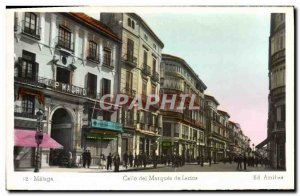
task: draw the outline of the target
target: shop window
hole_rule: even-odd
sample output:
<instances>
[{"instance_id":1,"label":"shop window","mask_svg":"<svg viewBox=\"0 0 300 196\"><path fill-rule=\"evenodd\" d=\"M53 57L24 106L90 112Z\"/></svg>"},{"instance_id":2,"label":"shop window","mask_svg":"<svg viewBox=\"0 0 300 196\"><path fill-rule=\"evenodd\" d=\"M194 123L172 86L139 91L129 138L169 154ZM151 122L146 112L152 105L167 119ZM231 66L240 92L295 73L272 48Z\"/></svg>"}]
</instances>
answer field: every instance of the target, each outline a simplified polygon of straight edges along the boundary
<instances>
[{"instance_id":1,"label":"shop window","mask_svg":"<svg viewBox=\"0 0 300 196\"><path fill-rule=\"evenodd\" d=\"M171 123L165 122L163 124L163 136L171 137Z\"/></svg>"},{"instance_id":2,"label":"shop window","mask_svg":"<svg viewBox=\"0 0 300 196\"><path fill-rule=\"evenodd\" d=\"M67 69L59 67L57 67L56 74L56 81L59 82L67 84L70 84L70 71Z\"/></svg>"}]
</instances>

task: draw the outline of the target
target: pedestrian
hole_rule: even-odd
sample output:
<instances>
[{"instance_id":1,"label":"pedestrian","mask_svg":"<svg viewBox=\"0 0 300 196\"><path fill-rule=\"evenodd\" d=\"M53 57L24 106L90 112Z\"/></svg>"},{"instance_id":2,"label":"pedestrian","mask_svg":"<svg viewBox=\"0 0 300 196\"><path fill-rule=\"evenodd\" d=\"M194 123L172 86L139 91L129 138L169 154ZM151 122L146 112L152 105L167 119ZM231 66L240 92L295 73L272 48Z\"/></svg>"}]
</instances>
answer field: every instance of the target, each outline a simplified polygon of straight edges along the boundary
<instances>
[{"instance_id":1,"label":"pedestrian","mask_svg":"<svg viewBox=\"0 0 300 196\"><path fill-rule=\"evenodd\" d=\"M119 172L120 158L118 152L114 158L114 170L115 172Z\"/></svg>"},{"instance_id":2,"label":"pedestrian","mask_svg":"<svg viewBox=\"0 0 300 196\"><path fill-rule=\"evenodd\" d=\"M147 157L145 153L143 153L143 159L142 157L144 168L146 168L147 162Z\"/></svg>"},{"instance_id":3,"label":"pedestrian","mask_svg":"<svg viewBox=\"0 0 300 196\"><path fill-rule=\"evenodd\" d=\"M200 161L200 156L197 156L197 164L200 165L201 159Z\"/></svg>"},{"instance_id":4,"label":"pedestrian","mask_svg":"<svg viewBox=\"0 0 300 196\"><path fill-rule=\"evenodd\" d=\"M70 150L68 153L68 166L69 168L72 167L72 162L73 156L72 158L72 153Z\"/></svg>"},{"instance_id":5,"label":"pedestrian","mask_svg":"<svg viewBox=\"0 0 300 196\"><path fill-rule=\"evenodd\" d=\"M135 152L134 161L134 167L137 167L138 161L138 157L136 153Z\"/></svg>"},{"instance_id":6,"label":"pedestrian","mask_svg":"<svg viewBox=\"0 0 300 196\"><path fill-rule=\"evenodd\" d=\"M110 152L109 155L107 157L107 170L111 170L112 168L112 157Z\"/></svg>"},{"instance_id":7,"label":"pedestrian","mask_svg":"<svg viewBox=\"0 0 300 196\"><path fill-rule=\"evenodd\" d=\"M247 166L247 158L245 152L243 158L244 166L244 170L248 169L247 168L246 164Z\"/></svg>"},{"instance_id":8,"label":"pedestrian","mask_svg":"<svg viewBox=\"0 0 300 196\"><path fill-rule=\"evenodd\" d=\"M209 162L209 166L211 166L211 161L212 163L211 156L208 157Z\"/></svg>"},{"instance_id":9,"label":"pedestrian","mask_svg":"<svg viewBox=\"0 0 300 196\"><path fill-rule=\"evenodd\" d=\"M205 166L204 165L204 157L202 155L200 158L201 163L201 167Z\"/></svg>"},{"instance_id":10,"label":"pedestrian","mask_svg":"<svg viewBox=\"0 0 300 196\"><path fill-rule=\"evenodd\" d=\"M86 155L87 159L87 167L90 168L91 162L91 154L89 150L87 152L87 157Z\"/></svg>"},{"instance_id":11,"label":"pedestrian","mask_svg":"<svg viewBox=\"0 0 300 196\"><path fill-rule=\"evenodd\" d=\"M85 149L83 153L82 152L82 157L83 167L85 168L86 167L87 159L87 152Z\"/></svg>"},{"instance_id":12,"label":"pedestrian","mask_svg":"<svg viewBox=\"0 0 300 196\"><path fill-rule=\"evenodd\" d=\"M128 159L128 155L126 151L123 156L124 167L127 169Z\"/></svg>"},{"instance_id":13,"label":"pedestrian","mask_svg":"<svg viewBox=\"0 0 300 196\"><path fill-rule=\"evenodd\" d=\"M133 165L133 156L132 152L130 152L129 157L129 164L131 168Z\"/></svg>"},{"instance_id":14,"label":"pedestrian","mask_svg":"<svg viewBox=\"0 0 300 196\"><path fill-rule=\"evenodd\" d=\"M237 166L237 170L238 170L242 169L242 165L241 164L242 160L242 156L240 153L240 155L236 157Z\"/></svg>"},{"instance_id":15,"label":"pedestrian","mask_svg":"<svg viewBox=\"0 0 300 196\"><path fill-rule=\"evenodd\" d=\"M153 158L153 163L155 169L157 166L157 158L156 153L154 153Z\"/></svg>"}]
</instances>

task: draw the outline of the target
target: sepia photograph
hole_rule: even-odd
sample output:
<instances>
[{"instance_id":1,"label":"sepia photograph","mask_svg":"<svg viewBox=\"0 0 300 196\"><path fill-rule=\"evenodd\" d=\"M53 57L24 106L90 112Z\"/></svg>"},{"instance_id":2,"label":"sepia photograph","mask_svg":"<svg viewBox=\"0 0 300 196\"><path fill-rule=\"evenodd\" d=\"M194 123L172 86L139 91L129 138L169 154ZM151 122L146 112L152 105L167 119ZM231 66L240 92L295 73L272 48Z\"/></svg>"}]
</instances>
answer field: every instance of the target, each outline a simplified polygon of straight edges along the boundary
<instances>
[{"instance_id":1,"label":"sepia photograph","mask_svg":"<svg viewBox=\"0 0 300 196\"><path fill-rule=\"evenodd\" d=\"M6 190L98 190L102 191L143 190L153 191L166 190L295 190L295 172L294 79L294 7L202 7L198 6L174 7L105 7L88 6L84 7L58 7L6 8L6 41L7 93L6 160Z\"/></svg>"}]
</instances>

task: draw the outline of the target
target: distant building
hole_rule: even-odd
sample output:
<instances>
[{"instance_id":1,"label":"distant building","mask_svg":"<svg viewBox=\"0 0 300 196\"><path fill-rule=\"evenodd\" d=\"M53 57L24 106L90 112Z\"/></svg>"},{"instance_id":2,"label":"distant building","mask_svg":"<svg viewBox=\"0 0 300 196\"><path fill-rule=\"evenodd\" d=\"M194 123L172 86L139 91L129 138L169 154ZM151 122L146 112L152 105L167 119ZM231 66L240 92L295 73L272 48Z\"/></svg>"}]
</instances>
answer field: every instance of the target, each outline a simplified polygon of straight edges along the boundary
<instances>
[{"instance_id":1,"label":"distant building","mask_svg":"<svg viewBox=\"0 0 300 196\"><path fill-rule=\"evenodd\" d=\"M286 116L285 95L285 32L285 14L279 13L271 14L271 22L269 44L269 94L268 101L269 103L267 139L258 145L257 144L257 148L260 148L266 145L268 146L268 153L270 161L272 167L278 169L285 169L286 165L286 125L285 121Z\"/></svg>"},{"instance_id":2,"label":"distant building","mask_svg":"<svg viewBox=\"0 0 300 196\"><path fill-rule=\"evenodd\" d=\"M186 99L185 110L174 110L169 107L171 105L166 105L166 107L161 110L163 117L163 127L161 133L160 143L161 147L161 154L168 155L175 154L184 157L186 161L190 161L195 160L197 156L205 156L205 128L206 130L205 112L204 91L207 87L206 86L194 71L183 59L171 55L163 54L161 68L163 76L161 79L161 95L167 95L169 100L174 95L178 96L175 103L175 108L179 105L182 99L179 98L180 94L187 95ZM190 110L189 105L192 95L195 95L194 105L200 108L196 110Z\"/></svg>"}]
</instances>

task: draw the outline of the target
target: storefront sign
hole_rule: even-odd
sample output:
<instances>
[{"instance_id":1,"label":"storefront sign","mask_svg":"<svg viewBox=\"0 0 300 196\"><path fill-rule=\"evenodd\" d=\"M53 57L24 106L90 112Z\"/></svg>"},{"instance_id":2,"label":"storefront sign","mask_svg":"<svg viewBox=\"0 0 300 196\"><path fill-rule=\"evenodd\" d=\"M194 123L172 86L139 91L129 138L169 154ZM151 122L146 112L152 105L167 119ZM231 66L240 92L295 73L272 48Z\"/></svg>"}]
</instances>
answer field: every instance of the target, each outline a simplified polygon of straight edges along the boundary
<instances>
[{"instance_id":1,"label":"storefront sign","mask_svg":"<svg viewBox=\"0 0 300 196\"><path fill-rule=\"evenodd\" d=\"M118 132L123 132L122 125L123 124L119 123L108 121L93 119L91 119L91 127L94 128L104 129Z\"/></svg>"},{"instance_id":2,"label":"storefront sign","mask_svg":"<svg viewBox=\"0 0 300 196\"><path fill-rule=\"evenodd\" d=\"M76 86L63 83L59 82L49 79L44 78L46 79L41 79L39 82L44 84L49 87L59 91L71 94L82 96L87 96L87 90L84 88L83 88Z\"/></svg>"}]
</instances>

